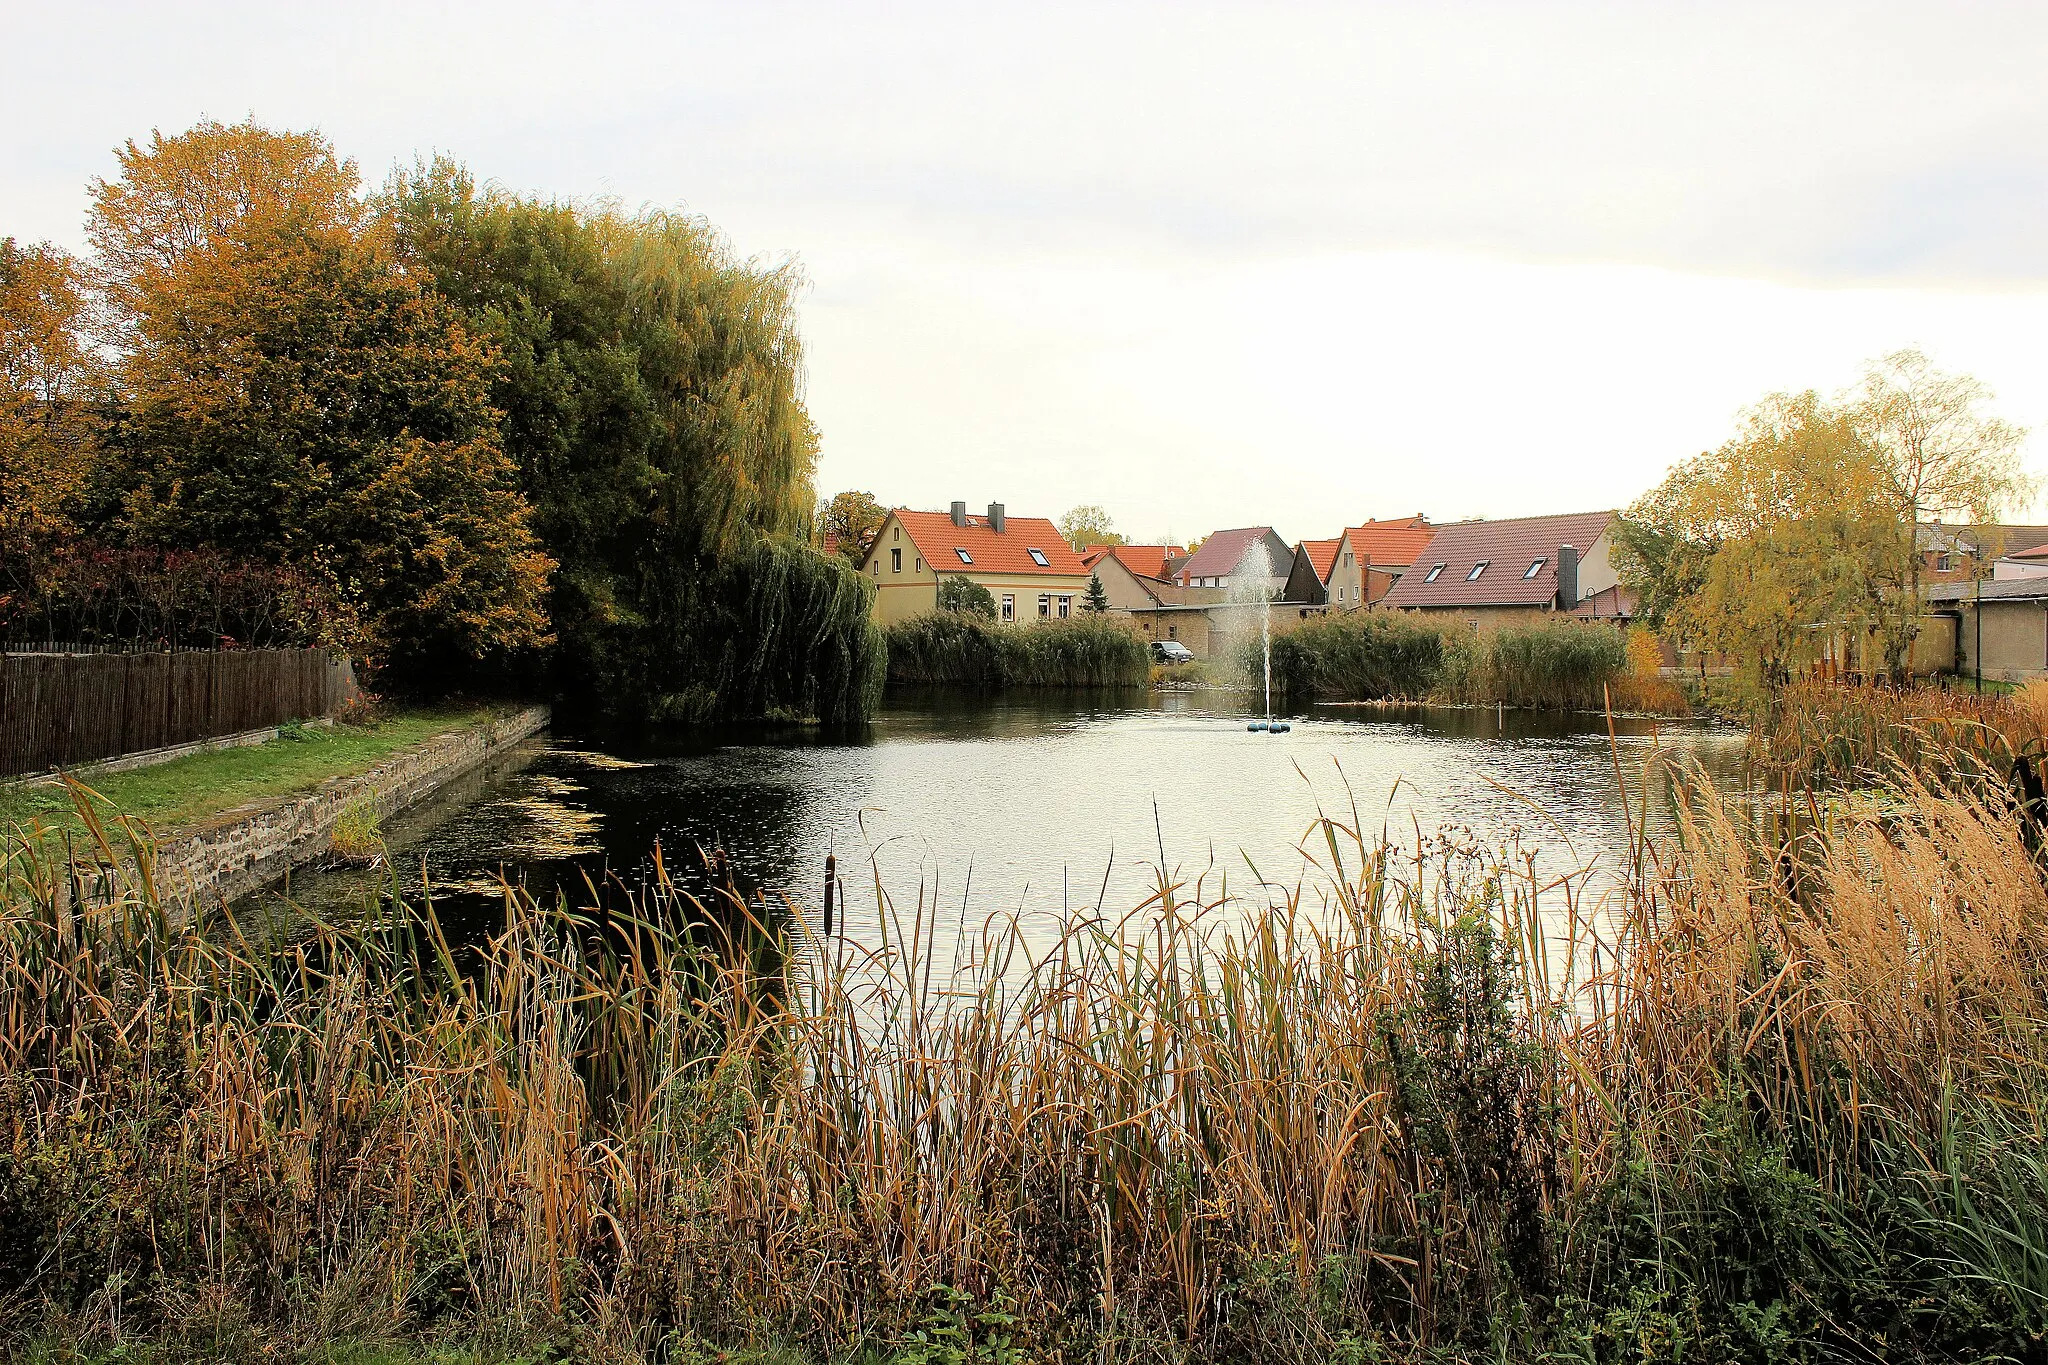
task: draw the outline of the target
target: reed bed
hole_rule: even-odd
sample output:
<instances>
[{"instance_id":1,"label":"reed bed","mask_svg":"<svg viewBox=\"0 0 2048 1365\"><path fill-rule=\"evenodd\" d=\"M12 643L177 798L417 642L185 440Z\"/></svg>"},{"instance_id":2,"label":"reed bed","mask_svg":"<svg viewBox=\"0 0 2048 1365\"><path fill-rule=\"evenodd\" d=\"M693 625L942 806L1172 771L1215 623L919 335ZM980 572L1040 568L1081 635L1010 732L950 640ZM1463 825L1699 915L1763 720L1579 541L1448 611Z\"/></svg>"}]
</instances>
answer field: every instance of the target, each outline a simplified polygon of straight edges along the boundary
<instances>
[{"instance_id":1,"label":"reed bed","mask_svg":"<svg viewBox=\"0 0 2048 1365\"><path fill-rule=\"evenodd\" d=\"M1653 639L1634 640L1613 626L1564 618L1503 625L1478 633L1404 612L1357 612L1310 621L1272 641L1275 687L1294 699L1352 702L1401 700L1556 709L1601 710L1610 703L1673 715L1690 713L1683 693L1659 679L1659 653ZM1256 641L1245 656L1254 675L1259 671Z\"/></svg>"},{"instance_id":2,"label":"reed bed","mask_svg":"<svg viewBox=\"0 0 2048 1365\"><path fill-rule=\"evenodd\" d=\"M1127 622L1093 614L1004 625L966 613L936 612L894 623L885 630L890 683L943 684L988 689L1007 687L1143 687L1149 682L1151 664L1147 644Z\"/></svg>"},{"instance_id":3,"label":"reed bed","mask_svg":"<svg viewBox=\"0 0 2048 1365\"><path fill-rule=\"evenodd\" d=\"M2017 759L2032 765L2048 748L2048 682L2037 681L2010 693L1979 693L1966 687L1899 687L1798 682L1772 692L1753 707L1751 750L1760 769L1774 785L1838 788L1866 783L1872 774L1902 768L1949 776L1970 775L2002 783L2012 777Z\"/></svg>"},{"instance_id":4,"label":"reed bed","mask_svg":"<svg viewBox=\"0 0 2048 1365\"><path fill-rule=\"evenodd\" d=\"M13 1342L163 1343L218 1358L283 1358L331 1341L457 1336L599 1360L705 1360L772 1347L787 1358L948 1361L2032 1359L2048 1327L2048 1167L2043 1140L2048 927L2041 871L2013 803L1892 770L1882 817L1753 815L1679 773L1679 837L1666 848L1638 839L1622 899L1596 907L1583 877L1542 878L1533 859L1437 839L1402 855L1350 815L1311 827L1321 880L1281 891L1269 914L1169 875L1127 915L1079 915L1049 936L990 919L961 977L933 979L933 915L884 905L881 941L831 939L732 885L700 901L657 872L644 896L593 887L581 913L506 893L504 926L484 945L451 945L428 908L392 904L351 928L320 924L286 944L220 913L180 922L150 887L146 839L126 877L107 837L68 861L24 842L8 863L0 953L0 1280Z\"/></svg>"}]
</instances>

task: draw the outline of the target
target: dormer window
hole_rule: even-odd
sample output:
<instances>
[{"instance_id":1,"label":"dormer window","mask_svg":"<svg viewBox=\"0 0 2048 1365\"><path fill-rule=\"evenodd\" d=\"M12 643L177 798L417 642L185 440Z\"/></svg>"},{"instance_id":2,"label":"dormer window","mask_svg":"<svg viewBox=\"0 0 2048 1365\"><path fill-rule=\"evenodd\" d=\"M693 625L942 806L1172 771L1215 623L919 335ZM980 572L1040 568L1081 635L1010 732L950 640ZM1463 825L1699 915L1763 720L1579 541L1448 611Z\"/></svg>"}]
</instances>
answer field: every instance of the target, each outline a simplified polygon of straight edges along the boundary
<instances>
[{"instance_id":1,"label":"dormer window","mask_svg":"<svg viewBox=\"0 0 2048 1365\"><path fill-rule=\"evenodd\" d=\"M1469 582L1478 580L1489 565L1491 560L1481 560L1475 564L1467 576L1465 581Z\"/></svg>"},{"instance_id":2,"label":"dormer window","mask_svg":"<svg viewBox=\"0 0 2048 1365\"><path fill-rule=\"evenodd\" d=\"M1033 547L1028 547L1027 552L1034 563L1040 567L1049 567L1049 561L1045 554L1040 549Z\"/></svg>"},{"instance_id":3,"label":"dormer window","mask_svg":"<svg viewBox=\"0 0 2048 1365\"><path fill-rule=\"evenodd\" d=\"M1539 573L1547 561L1547 557L1537 557L1530 565L1523 576L1525 580L1535 578Z\"/></svg>"},{"instance_id":4,"label":"dormer window","mask_svg":"<svg viewBox=\"0 0 2048 1365\"><path fill-rule=\"evenodd\" d=\"M1435 563L1422 580L1426 583L1433 583L1439 578L1446 566L1444 563Z\"/></svg>"},{"instance_id":5,"label":"dormer window","mask_svg":"<svg viewBox=\"0 0 2048 1365\"><path fill-rule=\"evenodd\" d=\"M955 552L962 563L970 565L974 562L968 550L962 547L955 547Z\"/></svg>"}]
</instances>

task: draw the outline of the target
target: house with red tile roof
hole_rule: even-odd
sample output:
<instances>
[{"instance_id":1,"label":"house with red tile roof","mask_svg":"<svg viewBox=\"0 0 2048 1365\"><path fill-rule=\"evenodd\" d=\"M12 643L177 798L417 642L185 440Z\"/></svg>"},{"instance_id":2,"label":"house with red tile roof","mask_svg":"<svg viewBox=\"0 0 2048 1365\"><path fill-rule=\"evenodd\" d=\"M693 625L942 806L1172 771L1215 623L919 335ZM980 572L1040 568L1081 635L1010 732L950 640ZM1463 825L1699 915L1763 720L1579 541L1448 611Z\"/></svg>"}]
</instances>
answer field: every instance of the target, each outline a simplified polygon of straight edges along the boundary
<instances>
[{"instance_id":1,"label":"house with red tile roof","mask_svg":"<svg viewBox=\"0 0 2048 1365\"><path fill-rule=\"evenodd\" d=\"M1477 628L1547 612L1575 613L1581 604L1599 598L1618 583L1610 559L1613 510L1584 513L1456 523L1437 527L1405 573L1387 591L1377 606L1461 617Z\"/></svg>"},{"instance_id":2,"label":"house with red tile roof","mask_svg":"<svg viewBox=\"0 0 2048 1365\"><path fill-rule=\"evenodd\" d=\"M1113 557L1132 573L1141 577L1159 579L1168 578L1167 564L1186 557L1184 547L1169 545L1141 545L1121 544L1113 546L1090 546L1078 551L1083 563L1093 570L1104 557Z\"/></svg>"},{"instance_id":3,"label":"house with red tile roof","mask_svg":"<svg viewBox=\"0 0 2048 1365\"><path fill-rule=\"evenodd\" d=\"M1328 582L1331 571L1338 558L1341 538L1303 541L1296 545L1289 575L1281 595L1282 601L1322 607L1328 600Z\"/></svg>"},{"instance_id":4,"label":"house with red tile roof","mask_svg":"<svg viewBox=\"0 0 2048 1365\"><path fill-rule=\"evenodd\" d=\"M1409 568L1436 531L1426 518L1420 515L1384 521L1372 519L1343 531L1325 584L1332 607L1351 611L1378 602Z\"/></svg>"},{"instance_id":5,"label":"house with red tile roof","mask_svg":"<svg viewBox=\"0 0 2048 1365\"><path fill-rule=\"evenodd\" d=\"M1184 551L1174 546L1126 546L1092 547L1081 554L1082 560L1102 583L1109 608L1115 611L1151 610L1164 602L1179 603L1183 597L1178 585L1168 577L1167 566L1184 557Z\"/></svg>"},{"instance_id":6,"label":"house with red tile roof","mask_svg":"<svg viewBox=\"0 0 2048 1365\"><path fill-rule=\"evenodd\" d=\"M882 625L936 610L940 578L962 576L988 589L997 604L999 620L1011 621L1069 617L1081 609L1091 572L1047 518L1008 516L1002 503L989 504L986 516L969 515L965 503L955 501L949 513L893 509L876 534L859 568L877 585L875 620Z\"/></svg>"}]
</instances>

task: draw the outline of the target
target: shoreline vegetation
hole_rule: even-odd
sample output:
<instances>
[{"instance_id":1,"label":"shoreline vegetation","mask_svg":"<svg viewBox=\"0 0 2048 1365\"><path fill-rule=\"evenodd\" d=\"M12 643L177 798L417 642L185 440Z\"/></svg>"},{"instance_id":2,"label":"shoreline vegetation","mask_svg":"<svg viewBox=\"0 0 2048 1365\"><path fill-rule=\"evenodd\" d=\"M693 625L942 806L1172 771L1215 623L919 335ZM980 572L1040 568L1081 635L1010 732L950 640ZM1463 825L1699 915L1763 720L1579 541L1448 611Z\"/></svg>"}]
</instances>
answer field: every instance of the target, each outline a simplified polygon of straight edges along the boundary
<instances>
[{"instance_id":1,"label":"shoreline vegetation","mask_svg":"<svg viewBox=\"0 0 2048 1365\"><path fill-rule=\"evenodd\" d=\"M1661 652L1653 636L1604 624L1564 619L1510 623L1483 632L1393 612L1362 612L1314 619L1273 638L1272 660L1275 691L1293 700L1326 703L1414 702L1561 710L1613 710L1684 716L1694 709L1683 691L1660 676ZM1254 673L1256 658L1248 649L1243 664Z\"/></svg>"},{"instance_id":2,"label":"shoreline vegetation","mask_svg":"<svg viewBox=\"0 0 2048 1365\"><path fill-rule=\"evenodd\" d=\"M358 775L401 751L448 732L479 725L509 713L510 706L457 704L343 718L328 726L286 725L265 743L191 754L146 767L99 773L85 771L74 776L94 797L91 807L102 822L124 814L153 836L164 836L251 802L305 793L328 779ZM65 783L55 778L33 778L0 786L0 831L39 824L51 833L79 835L88 831Z\"/></svg>"},{"instance_id":3,"label":"shoreline vegetation","mask_svg":"<svg viewBox=\"0 0 2048 1365\"><path fill-rule=\"evenodd\" d=\"M1151 666L1147 644L1129 624L1104 616L1091 614L1007 625L971 612L940 611L915 616L886 627L883 634L889 684L948 685L984 690L1014 687L1144 687L1150 682Z\"/></svg>"},{"instance_id":4,"label":"shoreline vegetation","mask_svg":"<svg viewBox=\"0 0 2048 1365\"><path fill-rule=\"evenodd\" d=\"M731 883L700 901L667 879L601 888L602 905L541 906L509 886L502 929L483 945L451 945L427 907L398 904L279 949L221 916L173 930L142 880L90 912L60 912L62 867L19 845L6 854L0 981L0 1350L41 1360L522 1359L805 1362L1726 1360L2031 1358L2048 1329L2048 943L2040 809L2011 786L2010 763L2042 749L2048 712L2020 697L1924 724L1912 698L1838 749L1850 701L1796 688L1754 742L1782 783L1735 801L1683 770L1669 772L1678 836L1638 842L1618 901L1597 905L1584 875L1546 881L1522 849L1473 847L1447 831L1403 853L1342 812L1309 830L1325 875L1248 919L1211 885L1161 880L1149 900L1078 916L1033 950L1008 918L991 917L960 980L932 977L933 907L892 907L881 943L830 940ZM1829 799L1847 785L1880 797L1862 816Z\"/></svg>"}]
</instances>

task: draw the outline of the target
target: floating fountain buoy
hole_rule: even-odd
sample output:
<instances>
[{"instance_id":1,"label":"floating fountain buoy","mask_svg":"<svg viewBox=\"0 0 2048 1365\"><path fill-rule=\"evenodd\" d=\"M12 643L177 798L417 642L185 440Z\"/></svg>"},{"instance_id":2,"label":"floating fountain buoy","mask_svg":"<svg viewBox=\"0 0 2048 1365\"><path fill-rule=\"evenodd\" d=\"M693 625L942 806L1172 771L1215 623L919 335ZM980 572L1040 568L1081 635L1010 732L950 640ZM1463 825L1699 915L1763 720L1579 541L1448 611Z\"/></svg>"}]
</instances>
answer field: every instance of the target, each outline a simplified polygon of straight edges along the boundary
<instances>
[{"instance_id":1,"label":"floating fountain buoy","mask_svg":"<svg viewBox=\"0 0 2048 1365\"><path fill-rule=\"evenodd\" d=\"M1247 727L1248 731L1257 732L1268 730L1269 726L1267 722L1261 721L1254 721L1249 723Z\"/></svg>"}]
</instances>

